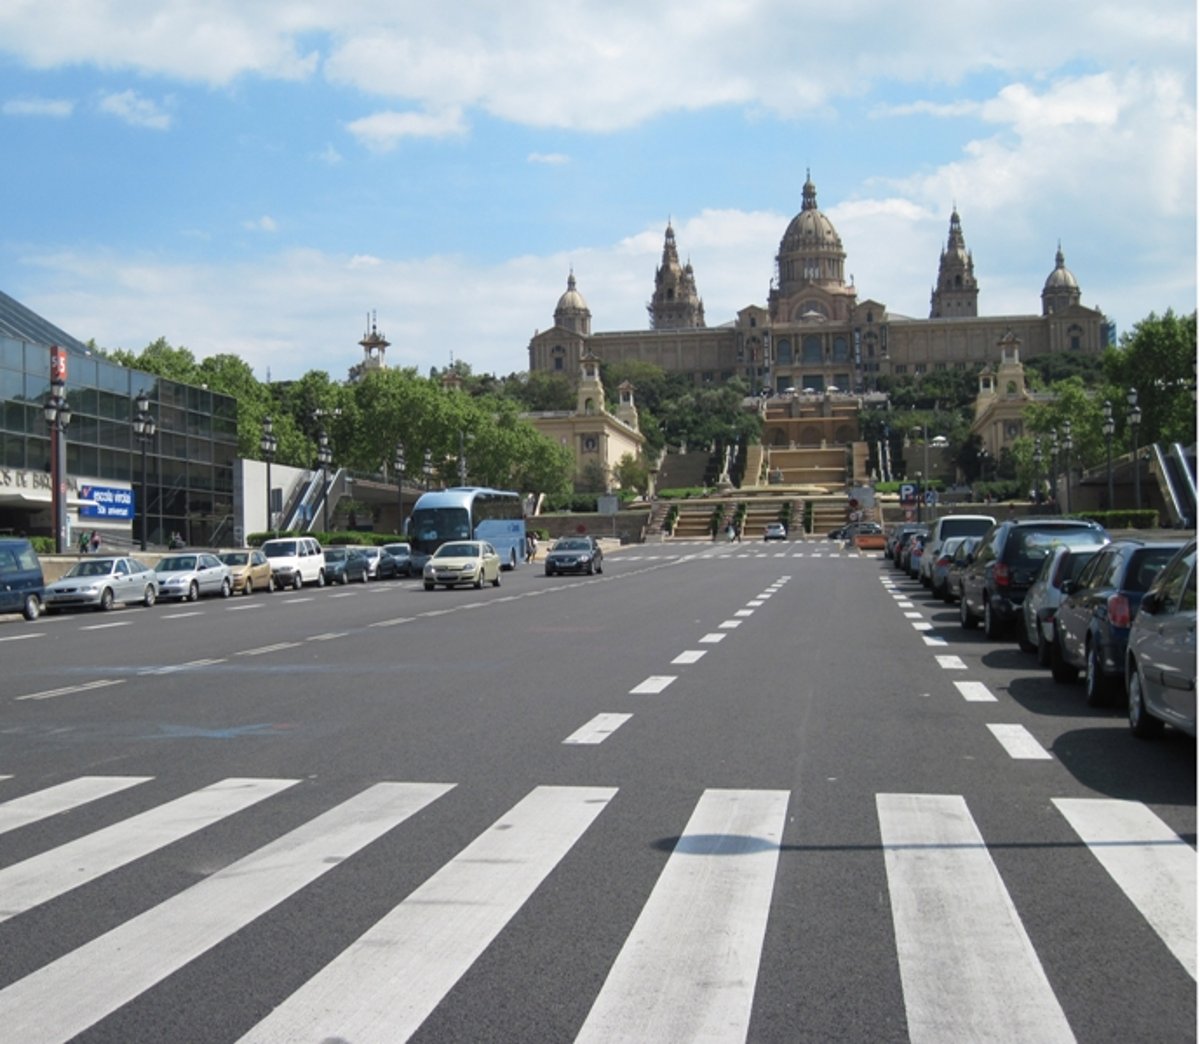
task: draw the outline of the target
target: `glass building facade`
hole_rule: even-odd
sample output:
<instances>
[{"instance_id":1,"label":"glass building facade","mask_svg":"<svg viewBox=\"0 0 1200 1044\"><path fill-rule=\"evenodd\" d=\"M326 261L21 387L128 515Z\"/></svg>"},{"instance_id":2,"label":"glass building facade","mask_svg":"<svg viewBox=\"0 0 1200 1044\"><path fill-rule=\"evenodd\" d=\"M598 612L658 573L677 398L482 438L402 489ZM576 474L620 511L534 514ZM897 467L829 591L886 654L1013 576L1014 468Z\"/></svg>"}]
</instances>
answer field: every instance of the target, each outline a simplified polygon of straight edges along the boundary
<instances>
[{"instance_id":1,"label":"glass building facade","mask_svg":"<svg viewBox=\"0 0 1200 1044\"><path fill-rule=\"evenodd\" d=\"M237 402L232 397L125 368L92 354L74 340L56 340L68 353L66 396L72 415L66 430L66 473L72 487L79 479L130 486L134 492L133 518L128 522L131 542L140 539L144 509L148 544L166 545L173 533L195 546L216 546L234 539L234 478L237 455ZM50 393L50 345L8 335L0 324L0 488L0 531L50 534L54 530L47 504L13 492L13 475L20 477L20 485L49 488L51 438L42 409ZM145 392L157 431L145 447L146 488L142 486L143 445L134 434L137 396ZM70 511L72 525L89 525Z\"/></svg>"}]
</instances>

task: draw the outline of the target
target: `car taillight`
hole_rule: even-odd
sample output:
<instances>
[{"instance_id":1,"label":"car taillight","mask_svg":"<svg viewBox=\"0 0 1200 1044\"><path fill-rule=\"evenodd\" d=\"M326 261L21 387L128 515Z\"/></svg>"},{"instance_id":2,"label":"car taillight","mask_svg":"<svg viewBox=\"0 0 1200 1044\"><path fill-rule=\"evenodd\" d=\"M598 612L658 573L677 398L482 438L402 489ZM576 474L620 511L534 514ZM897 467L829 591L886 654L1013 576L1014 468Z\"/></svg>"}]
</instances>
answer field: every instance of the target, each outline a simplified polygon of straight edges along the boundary
<instances>
[{"instance_id":1,"label":"car taillight","mask_svg":"<svg viewBox=\"0 0 1200 1044\"><path fill-rule=\"evenodd\" d=\"M1012 579L1010 569L1005 563L997 562L993 571L993 579L996 587L1006 587L1010 585Z\"/></svg>"},{"instance_id":2,"label":"car taillight","mask_svg":"<svg viewBox=\"0 0 1200 1044\"><path fill-rule=\"evenodd\" d=\"M936 564L940 566L944 565L948 565L952 560L949 555L943 555L938 559Z\"/></svg>"},{"instance_id":3,"label":"car taillight","mask_svg":"<svg viewBox=\"0 0 1200 1044\"><path fill-rule=\"evenodd\" d=\"M1107 601L1107 608L1109 620L1112 626L1125 628L1131 625L1131 616L1129 602L1125 595L1115 594L1109 597Z\"/></svg>"}]
</instances>

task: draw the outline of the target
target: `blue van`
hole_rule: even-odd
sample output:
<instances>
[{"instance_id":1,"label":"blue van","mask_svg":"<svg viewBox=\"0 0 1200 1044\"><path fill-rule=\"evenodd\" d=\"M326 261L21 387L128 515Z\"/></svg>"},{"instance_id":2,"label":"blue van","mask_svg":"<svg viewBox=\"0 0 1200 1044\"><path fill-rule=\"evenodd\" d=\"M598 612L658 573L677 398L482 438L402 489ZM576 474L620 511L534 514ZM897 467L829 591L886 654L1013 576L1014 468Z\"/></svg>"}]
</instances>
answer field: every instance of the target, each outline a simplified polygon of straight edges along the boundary
<instances>
[{"instance_id":1,"label":"blue van","mask_svg":"<svg viewBox=\"0 0 1200 1044\"><path fill-rule=\"evenodd\" d=\"M28 539L0 537L0 613L22 613L27 620L36 620L41 613L44 602L44 575L40 561Z\"/></svg>"}]
</instances>

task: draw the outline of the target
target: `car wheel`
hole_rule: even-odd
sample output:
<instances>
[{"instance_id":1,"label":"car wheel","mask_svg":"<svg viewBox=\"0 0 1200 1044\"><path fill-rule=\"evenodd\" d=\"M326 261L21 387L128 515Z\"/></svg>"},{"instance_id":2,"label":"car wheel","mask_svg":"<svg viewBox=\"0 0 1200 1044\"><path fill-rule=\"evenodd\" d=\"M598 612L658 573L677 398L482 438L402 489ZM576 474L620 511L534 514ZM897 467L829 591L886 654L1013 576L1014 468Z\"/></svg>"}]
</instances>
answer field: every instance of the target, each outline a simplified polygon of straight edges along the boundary
<instances>
[{"instance_id":1,"label":"car wheel","mask_svg":"<svg viewBox=\"0 0 1200 1044\"><path fill-rule=\"evenodd\" d=\"M361 581L365 584L369 583L370 579L370 575L368 570L364 568L361 574Z\"/></svg>"},{"instance_id":2,"label":"car wheel","mask_svg":"<svg viewBox=\"0 0 1200 1044\"><path fill-rule=\"evenodd\" d=\"M316 582L317 587L322 588L325 586L326 580L324 569L319 570Z\"/></svg>"},{"instance_id":3,"label":"car wheel","mask_svg":"<svg viewBox=\"0 0 1200 1044\"><path fill-rule=\"evenodd\" d=\"M598 561L595 566L597 574L602 574L603 570L602 561Z\"/></svg>"},{"instance_id":4,"label":"car wheel","mask_svg":"<svg viewBox=\"0 0 1200 1044\"><path fill-rule=\"evenodd\" d=\"M232 594L232 581L226 577L222 584L221 594L222 598L229 598Z\"/></svg>"},{"instance_id":5,"label":"car wheel","mask_svg":"<svg viewBox=\"0 0 1200 1044\"><path fill-rule=\"evenodd\" d=\"M1128 673L1128 714L1130 729L1135 736L1145 739L1158 737L1163 732L1163 722L1149 714L1145 706L1142 682L1135 662Z\"/></svg>"},{"instance_id":6,"label":"car wheel","mask_svg":"<svg viewBox=\"0 0 1200 1044\"><path fill-rule=\"evenodd\" d=\"M435 589L435 583L426 580L423 584L424 589L427 591L431 591Z\"/></svg>"},{"instance_id":7,"label":"car wheel","mask_svg":"<svg viewBox=\"0 0 1200 1044\"><path fill-rule=\"evenodd\" d=\"M544 571L546 576L554 576L554 570L547 564Z\"/></svg>"},{"instance_id":8,"label":"car wheel","mask_svg":"<svg viewBox=\"0 0 1200 1044\"><path fill-rule=\"evenodd\" d=\"M186 600L192 602L196 602L199 597L199 588L196 581L192 581L188 589Z\"/></svg>"},{"instance_id":9,"label":"car wheel","mask_svg":"<svg viewBox=\"0 0 1200 1044\"><path fill-rule=\"evenodd\" d=\"M106 612L112 609L114 604L114 596L111 589L107 588L101 594L98 607L100 611Z\"/></svg>"},{"instance_id":10,"label":"car wheel","mask_svg":"<svg viewBox=\"0 0 1200 1044\"><path fill-rule=\"evenodd\" d=\"M1106 704L1109 691L1108 679L1104 676L1100 659L1099 643L1091 640L1088 644L1086 655L1085 682L1085 700L1089 706L1097 707Z\"/></svg>"},{"instance_id":11,"label":"car wheel","mask_svg":"<svg viewBox=\"0 0 1200 1044\"><path fill-rule=\"evenodd\" d=\"M959 609L960 623L962 628L968 630L973 630L978 626L978 622L970 612L967 602L965 588L959 603Z\"/></svg>"},{"instance_id":12,"label":"car wheel","mask_svg":"<svg viewBox=\"0 0 1200 1044\"><path fill-rule=\"evenodd\" d=\"M156 591L152 585L147 585L144 591L142 602L143 605L148 608L153 606L157 599Z\"/></svg>"},{"instance_id":13,"label":"car wheel","mask_svg":"<svg viewBox=\"0 0 1200 1044\"><path fill-rule=\"evenodd\" d=\"M1051 646L1045 639L1039 625L1038 637L1036 646L1037 660L1038 664L1043 667L1049 667L1051 663Z\"/></svg>"},{"instance_id":14,"label":"car wheel","mask_svg":"<svg viewBox=\"0 0 1200 1044\"><path fill-rule=\"evenodd\" d=\"M1064 684L1074 682L1078 676L1078 669L1064 660L1061 648L1061 642L1056 629L1054 642L1051 647L1051 672L1055 681Z\"/></svg>"},{"instance_id":15,"label":"car wheel","mask_svg":"<svg viewBox=\"0 0 1200 1044\"><path fill-rule=\"evenodd\" d=\"M496 576L492 582L493 587L499 587L501 583L500 572L498 569Z\"/></svg>"},{"instance_id":16,"label":"car wheel","mask_svg":"<svg viewBox=\"0 0 1200 1044\"><path fill-rule=\"evenodd\" d=\"M984 631L986 636L990 639L998 639L1003 636L1004 628L1003 624L995 616L991 604L990 598L987 597L985 591L984 614Z\"/></svg>"},{"instance_id":17,"label":"car wheel","mask_svg":"<svg viewBox=\"0 0 1200 1044\"><path fill-rule=\"evenodd\" d=\"M23 615L26 620L32 621L37 619L41 612L41 603L36 593L29 593L25 598L23 608Z\"/></svg>"},{"instance_id":18,"label":"car wheel","mask_svg":"<svg viewBox=\"0 0 1200 1044\"><path fill-rule=\"evenodd\" d=\"M589 560L586 570L587 575L593 575L595 570L594 569L594 564Z\"/></svg>"},{"instance_id":19,"label":"car wheel","mask_svg":"<svg viewBox=\"0 0 1200 1044\"><path fill-rule=\"evenodd\" d=\"M1026 619L1023 615L1018 624L1018 644L1022 651L1028 653L1032 653L1036 651L1037 646L1029 637Z\"/></svg>"},{"instance_id":20,"label":"car wheel","mask_svg":"<svg viewBox=\"0 0 1200 1044\"><path fill-rule=\"evenodd\" d=\"M482 569L473 582L473 587L478 590L482 589L484 585L483 574Z\"/></svg>"}]
</instances>

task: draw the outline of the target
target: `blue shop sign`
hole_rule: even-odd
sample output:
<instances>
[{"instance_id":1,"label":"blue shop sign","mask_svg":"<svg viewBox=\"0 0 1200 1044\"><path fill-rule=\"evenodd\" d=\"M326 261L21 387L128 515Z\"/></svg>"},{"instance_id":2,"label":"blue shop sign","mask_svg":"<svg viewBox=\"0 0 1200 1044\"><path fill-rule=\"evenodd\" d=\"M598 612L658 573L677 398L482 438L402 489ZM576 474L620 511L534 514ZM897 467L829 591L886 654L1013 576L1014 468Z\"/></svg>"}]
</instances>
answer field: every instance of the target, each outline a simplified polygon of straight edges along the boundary
<instances>
[{"instance_id":1,"label":"blue shop sign","mask_svg":"<svg viewBox=\"0 0 1200 1044\"><path fill-rule=\"evenodd\" d=\"M100 518L120 520L132 520L134 516L134 497L133 490L128 488L81 485L79 491L80 500L84 502L80 504L79 513L80 518Z\"/></svg>"}]
</instances>

